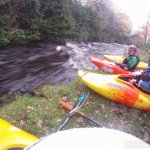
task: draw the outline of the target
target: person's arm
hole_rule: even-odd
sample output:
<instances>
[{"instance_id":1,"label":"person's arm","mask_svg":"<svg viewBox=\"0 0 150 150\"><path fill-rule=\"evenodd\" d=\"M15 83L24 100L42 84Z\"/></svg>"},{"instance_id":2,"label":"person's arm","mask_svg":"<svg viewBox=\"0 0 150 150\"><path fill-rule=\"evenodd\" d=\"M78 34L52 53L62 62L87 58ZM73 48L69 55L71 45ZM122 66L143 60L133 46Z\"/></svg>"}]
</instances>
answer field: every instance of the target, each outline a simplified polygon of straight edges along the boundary
<instances>
[{"instance_id":1,"label":"person's arm","mask_svg":"<svg viewBox=\"0 0 150 150\"><path fill-rule=\"evenodd\" d=\"M139 75L135 75L133 79L130 80L130 82L133 86L133 84L139 85L138 84L141 79L141 74L137 74Z\"/></svg>"}]
</instances>

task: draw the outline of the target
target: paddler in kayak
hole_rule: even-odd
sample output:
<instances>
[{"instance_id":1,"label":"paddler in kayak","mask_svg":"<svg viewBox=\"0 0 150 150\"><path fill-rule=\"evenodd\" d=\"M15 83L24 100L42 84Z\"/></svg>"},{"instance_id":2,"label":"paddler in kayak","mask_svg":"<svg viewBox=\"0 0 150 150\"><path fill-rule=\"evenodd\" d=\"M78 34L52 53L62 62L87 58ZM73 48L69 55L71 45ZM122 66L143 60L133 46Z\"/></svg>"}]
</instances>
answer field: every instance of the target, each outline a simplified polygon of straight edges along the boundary
<instances>
[{"instance_id":1,"label":"paddler in kayak","mask_svg":"<svg viewBox=\"0 0 150 150\"><path fill-rule=\"evenodd\" d=\"M150 94L150 50L149 52L148 61L149 63L147 69L146 69L142 72L140 73L142 74L136 75L135 74L134 79L130 80L131 85L132 84L135 84L143 90L149 93L147 94Z\"/></svg>"},{"instance_id":2,"label":"paddler in kayak","mask_svg":"<svg viewBox=\"0 0 150 150\"><path fill-rule=\"evenodd\" d=\"M115 63L118 65L123 69L129 71L135 71L137 65L139 61L139 56L137 52L137 47L134 45L130 45L128 49L128 56L124 59L122 63Z\"/></svg>"}]
</instances>

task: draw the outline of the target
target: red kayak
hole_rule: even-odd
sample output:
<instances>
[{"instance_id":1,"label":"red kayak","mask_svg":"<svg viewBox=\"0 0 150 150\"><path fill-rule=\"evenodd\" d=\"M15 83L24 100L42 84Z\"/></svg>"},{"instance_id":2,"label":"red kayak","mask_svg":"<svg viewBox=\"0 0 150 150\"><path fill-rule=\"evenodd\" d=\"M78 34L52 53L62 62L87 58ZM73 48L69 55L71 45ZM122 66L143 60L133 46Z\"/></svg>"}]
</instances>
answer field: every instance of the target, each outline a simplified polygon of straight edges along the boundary
<instances>
[{"instance_id":1,"label":"red kayak","mask_svg":"<svg viewBox=\"0 0 150 150\"><path fill-rule=\"evenodd\" d=\"M115 74L119 74L134 75L135 73L136 72L127 71L123 69L114 62L112 62L104 58L97 58L90 56L89 58L91 62L101 69L110 73Z\"/></svg>"}]
</instances>

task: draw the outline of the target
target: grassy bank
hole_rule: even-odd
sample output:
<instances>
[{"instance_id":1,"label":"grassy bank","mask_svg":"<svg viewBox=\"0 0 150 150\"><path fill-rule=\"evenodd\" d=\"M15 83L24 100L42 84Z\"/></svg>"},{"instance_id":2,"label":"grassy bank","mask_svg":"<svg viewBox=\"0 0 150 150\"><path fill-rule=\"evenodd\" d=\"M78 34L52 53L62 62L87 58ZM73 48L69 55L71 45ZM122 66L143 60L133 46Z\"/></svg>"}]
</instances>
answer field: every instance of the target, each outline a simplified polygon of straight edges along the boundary
<instances>
[{"instance_id":1,"label":"grassy bank","mask_svg":"<svg viewBox=\"0 0 150 150\"><path fill-rule=\"evenodd\" d=\"M60 99L62 99L71 102L72 104L76 102L79 95L79 93L86 92L90 93L88 100L81 109L82 112L104 125L105 127L112 128L126 132L136 136L145 141L150 143L150 136L149 138L150 132L150 116L149 112L144 111L128 107L111 101L97 94L86 87L83 83L77 80L66 85L52 86L46 85L35 90L35 96L22 96L17 98L17 99L1 109L0 112L2 118L8 121L14 125L38 137L42 137L48 134L55 132L57 127L58 127L63 119L64 119L68 112L63 109L59 107L58 103ZM66 129L77 127L90 127L94 126L82 118L75 115L67 125L65 128Z\"/></svg>"},{"instance_id":2,"label":"grassy bank","mask_svg":"<svg viewBox=\"0 0 150 150\"><path fill-rule=\"evenodd\" d=\"M89 96L88 101L84 104L80 110L88 116L92 118L106 127L115 129L123 131L129 133L138 137L150 144L150 113L148 112L125 106L121 104L116 103L101 96L97 94L91 90L86 86L77 78L76 80L64 85L54 85L46 84L40 87L34 91L34 95L17 96L17 98L6 105L3 106L0 110L1 117L16 126L40 138L48 134L55 132L57 128L61 123L68 113L69 112L58 106L59 101L62 99L71 103L74 104L77 100L79 96L82 92L89 92ZM94 127L88 121L79 116L75 115L65 127L64 129L76 128L83 127ZM145 60L148 58L142 58Z\"/></svg>"}]
</instances>

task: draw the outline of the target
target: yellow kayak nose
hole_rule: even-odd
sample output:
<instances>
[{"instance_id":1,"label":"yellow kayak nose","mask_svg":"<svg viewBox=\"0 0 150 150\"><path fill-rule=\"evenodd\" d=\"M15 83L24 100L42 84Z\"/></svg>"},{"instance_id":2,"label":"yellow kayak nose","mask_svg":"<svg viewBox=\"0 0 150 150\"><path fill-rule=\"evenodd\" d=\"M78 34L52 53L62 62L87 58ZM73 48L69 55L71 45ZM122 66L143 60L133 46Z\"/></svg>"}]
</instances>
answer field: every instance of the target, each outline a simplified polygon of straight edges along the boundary
<instances>
[{"instance_id":1,"label":"yellow kayak nose","mask_svg":"<svg viewBox=\"0 0 150 150\"><path fill-rule=\"evenodd\" d=\"M20 129L16 127L4 120L0 118L0 150L6 150L16 148L21 148L19 149L23 148L22 149L28 146L29 145L33 144L34 142L38 140L38 138Z\"/></svg>"}]
</instances>

